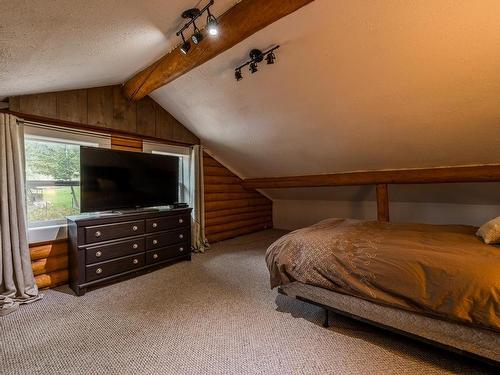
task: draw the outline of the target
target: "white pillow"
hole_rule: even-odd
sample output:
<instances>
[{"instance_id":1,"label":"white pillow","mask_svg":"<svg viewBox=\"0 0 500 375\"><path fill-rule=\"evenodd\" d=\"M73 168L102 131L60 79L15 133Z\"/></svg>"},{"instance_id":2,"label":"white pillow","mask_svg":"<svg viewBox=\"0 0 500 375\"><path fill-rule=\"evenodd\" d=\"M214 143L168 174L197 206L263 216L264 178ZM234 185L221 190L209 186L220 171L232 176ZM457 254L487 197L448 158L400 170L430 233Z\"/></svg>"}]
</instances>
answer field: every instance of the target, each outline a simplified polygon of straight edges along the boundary
<instances>
[{"instance_id":1,"label":"white pillow","mask_svg":"<svg viewBox=\"0 0 500 375\"><path fill-rule=\"evenodd\" d=\"M482 225L479 229L476 234L477 236L481 237L486 244L493 244L500 243L500 216Z\"/></svg>"}]
</instances>

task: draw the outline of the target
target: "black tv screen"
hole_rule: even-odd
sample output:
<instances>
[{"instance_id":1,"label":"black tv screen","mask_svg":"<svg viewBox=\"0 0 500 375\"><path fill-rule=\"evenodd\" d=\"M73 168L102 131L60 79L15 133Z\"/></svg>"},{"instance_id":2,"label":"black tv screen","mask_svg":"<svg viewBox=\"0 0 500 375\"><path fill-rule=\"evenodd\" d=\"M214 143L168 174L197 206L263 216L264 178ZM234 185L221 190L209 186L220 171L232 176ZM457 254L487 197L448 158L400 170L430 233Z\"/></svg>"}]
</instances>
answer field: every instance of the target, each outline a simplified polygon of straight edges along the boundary
<instances>
[{"instance_id":1,"label":"black tv screen","mask_svg":"<svg viewBox=\"0 0 500 375\"><path fill-rule=\"evenodd\" d=\"M80 150L81 184L81 212L91 212L170 205L178 201L179 177L179 158L174 156L122 151L82 146Z\"/></svg>"}]
</instances>

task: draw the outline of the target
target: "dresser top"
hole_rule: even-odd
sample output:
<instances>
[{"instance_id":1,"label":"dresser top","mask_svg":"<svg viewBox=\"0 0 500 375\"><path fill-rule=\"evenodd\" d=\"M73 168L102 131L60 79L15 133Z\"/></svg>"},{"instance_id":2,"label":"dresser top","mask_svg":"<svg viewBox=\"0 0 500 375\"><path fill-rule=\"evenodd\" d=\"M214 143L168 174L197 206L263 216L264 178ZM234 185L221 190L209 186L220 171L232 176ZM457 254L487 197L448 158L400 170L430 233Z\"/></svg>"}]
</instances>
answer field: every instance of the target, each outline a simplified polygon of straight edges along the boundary
<instances>
[{"instance_id":1,"label":"dresser top","mask_svg":"<svg viewBox=\"0 0 500 375\"><path fill-rule=\"evenodd\" d=\"M124 221L146 219L174 215L187 214L191 212L192 208L177 208L173 209L161 208L154 208L154 209L120 212L98 213L86 213L67 217L68 222L73 222L79 225L92 225L101 224L107 222L119 222Z\"/></svg>"}]
</instances>

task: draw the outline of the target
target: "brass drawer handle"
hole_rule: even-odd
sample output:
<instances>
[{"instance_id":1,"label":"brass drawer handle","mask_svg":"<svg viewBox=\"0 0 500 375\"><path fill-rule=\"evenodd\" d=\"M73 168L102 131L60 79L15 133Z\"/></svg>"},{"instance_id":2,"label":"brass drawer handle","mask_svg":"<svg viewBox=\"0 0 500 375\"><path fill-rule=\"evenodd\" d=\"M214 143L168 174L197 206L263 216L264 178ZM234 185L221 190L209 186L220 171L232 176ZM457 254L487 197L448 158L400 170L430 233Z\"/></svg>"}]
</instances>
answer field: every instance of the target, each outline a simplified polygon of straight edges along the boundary
<instances>
[{"instance_id":1,"label":"brass drawer handle","mask_svg":"<svg viewBox=\"0 0 500 375\"><path fill-rule=\"evenodd\" d=\"M182 248L181 246L179 249L180 252L183 252L184 250L183 246Z\"/></svg>"},{"instance_id":2,"label":"brass drawer handle","mask_svg":"<svg viewBox=\"0 0 500 375\"><path fill-rule=\"evenodd\" d=\"M153 259L158 259L158 254L153 254Z\"/></svg>"},{"instance_id":3,"label":"brass drawer handle","mask_svg":"<svg viewBox=\"0 0 500 375\"><path fill-rule=\"evenodd\" d=\"M158 242L156 239L152 241L153 245L159 244L158 243Z\"/></svg>"},{"instance_id":4,"label":"brass drawer handle","mask_svg":"<svg viewBox=\"0 0 500 375\"><path fill-rule=\"evenodd\" d=\"M138 244L134 243L132 247L134 248L132 249L137 249L138 248Z\"/></svg>"},{"instance_id":5,"label":"brass drawer handle","mask_svg":"<svg viewBox=\"0 0 500 375\"><path fill-rule=\"evenodd\" d=\"M152 224L153 229L154 228L157 228L158 224L156 222Z\"/></svg>"},{"instance_id":6,"label":"brass drawer handle","mask_svg":"<svg viewBox=\"0 0 500 375\"><path fill-rule=\"evenodd\" d=\"M180 234L179 237L179 239L183 239L184 238L183 234Z\"/></svg>"},{"instance_id":7,"label":"brass drawer handle","mask_svg":"<svg viewBox=\"0 0 500 375\"><path fill-rule=\"evenodd\" d=\"M103 268L97 268L95 272L97 273L95 274L101 274L103 270L101 269Z\"/></svg>"},{"instance_id":8,"label":"brass drawer handle","mask_svg":"<svg viewBox=\"0 0 500 375\"><path fill-rule=\"evenodd\" d=\"M95 233L95 237L98 238L101 236L101 232L100 231L96 231Z\"/></svg>"},{"instance_id":9,"label":"brass drawer handle","mask_svg":"<svg viewBox=\"0 0 500 375\"><path fill-rule=\"evenodd\" d=\"M98 258L102 256L102 252L101 251L97 251L95 254L96 257Z\"/></svg>"},{"instance_id":10,"label":"brass drawer handle","mask_svg":"<svg viewBox=\"0 0 500 375\"><path fill-rule=\"evenodd\" d=\"M138 264L139 262L139 260L138 259L134 259L133 262L133 264Z\"/></svg>"},{"instance_id":11,"label":"brass drawer handle","mask_svg":"<svg viewBox=\"0 0 500 375\"><path fill-rule=\"evenodd\" d=\"M133 231L137 231L138 229L138 227L134 225L132 228Z\"/></svg>"},{"instance_id":12,"label":"brass drawer handle","mask_svg":"<svg viewBox=\"0 0 500 375\"><path fill-rule=\"evenodd\" d=\"M183 223L184 221L181 217L178 221L179 223Z\"/></svg>"}]
</instances>

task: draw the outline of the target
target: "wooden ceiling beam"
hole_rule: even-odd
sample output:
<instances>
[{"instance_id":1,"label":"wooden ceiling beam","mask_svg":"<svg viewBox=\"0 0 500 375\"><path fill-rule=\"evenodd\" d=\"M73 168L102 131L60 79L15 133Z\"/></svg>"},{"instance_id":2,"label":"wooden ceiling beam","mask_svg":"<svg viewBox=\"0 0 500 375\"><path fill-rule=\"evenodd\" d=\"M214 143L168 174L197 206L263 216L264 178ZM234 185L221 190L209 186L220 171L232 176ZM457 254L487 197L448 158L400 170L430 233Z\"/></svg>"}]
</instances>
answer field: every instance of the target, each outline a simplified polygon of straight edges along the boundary
<instances>
[{"instance_id":1,"label":"wooden ceiling beam","mask_svg":"<svg viewBox=\"0 0 500 375\"><path fill-rule=\"evenodd\" d=\"M243 0L218 18L220 32L216 38L211 38L203 29L204 39L199 45L192 45L188 55L181 54L178 48L170 52L154 63L137 74L126 82L123 87L125 95L131 100L139 100L158 88L165 85L237 44L260 30L313 1L314 0Z\"/></svg>"},{"instance_id":2,"label":"wooden ceiling beam","mask_svg":"<svg viewBox=\"0 0 500 375\"><path fill-rule=\"evenodd\" d=\"M500 164L492 165L464 166L416 169L389 170L358 172L282 177L258 178L244 180L242 184L246 189L265 189L286 188L309 187L340 186L375 185L382 184L415 184L438 183L483 182L500 182Z\"/></svg>"}]
</instances>

